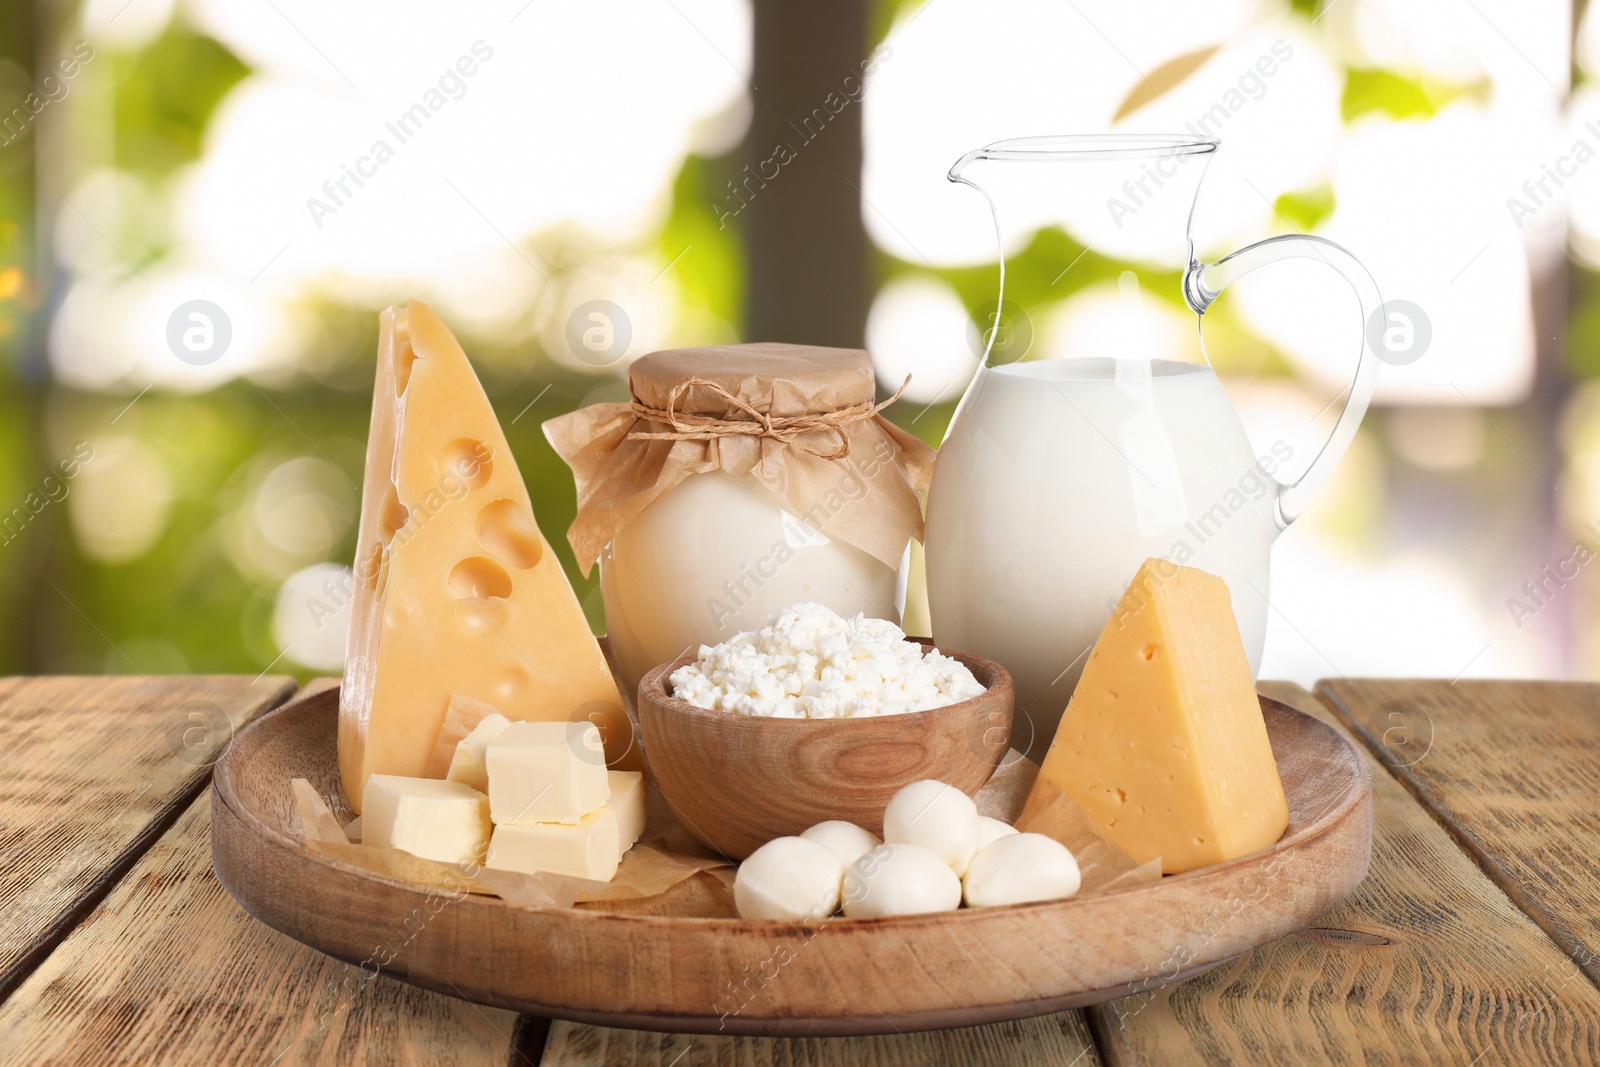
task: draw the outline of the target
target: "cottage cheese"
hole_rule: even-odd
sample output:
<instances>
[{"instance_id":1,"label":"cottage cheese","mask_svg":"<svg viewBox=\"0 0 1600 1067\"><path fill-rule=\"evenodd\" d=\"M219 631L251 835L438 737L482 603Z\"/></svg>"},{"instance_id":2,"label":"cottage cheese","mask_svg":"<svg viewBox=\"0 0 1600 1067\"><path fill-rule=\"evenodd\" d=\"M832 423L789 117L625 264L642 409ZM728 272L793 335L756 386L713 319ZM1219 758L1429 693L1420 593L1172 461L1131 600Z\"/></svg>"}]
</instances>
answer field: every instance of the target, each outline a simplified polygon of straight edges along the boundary
<instances>
[{"instance_id":1,"label":"cottage cheese","mask_svg":"<svg viewBox=\"0 0 1600 1067\"><path fill-rule=\"evenodd\" d=\"M901 714L954 704L986 691L963 663L909 640L894 623L860 614L847 620L822 605L807 602L785 609L769 627L742 633L716 646L701 646L697 661L676 670L670 678L674 696L699 707L748 715L784 718L841 718Z\"/></svg>"}]
</instances>

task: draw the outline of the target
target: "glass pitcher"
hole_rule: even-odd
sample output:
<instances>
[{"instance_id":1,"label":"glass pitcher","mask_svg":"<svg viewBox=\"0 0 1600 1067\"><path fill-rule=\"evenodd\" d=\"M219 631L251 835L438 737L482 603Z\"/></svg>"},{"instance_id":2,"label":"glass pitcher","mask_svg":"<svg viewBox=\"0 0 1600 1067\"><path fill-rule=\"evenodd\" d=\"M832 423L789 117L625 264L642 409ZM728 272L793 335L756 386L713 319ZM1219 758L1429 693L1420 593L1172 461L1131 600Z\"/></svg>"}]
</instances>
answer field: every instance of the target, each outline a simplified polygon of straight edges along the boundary
<instances>
[{"instance_id":1,"label":"glass pitcher","mask_svg":"<svg viewBox=\"0 0 1600 1067\"><path fill-rule=\"evenodd\" d=\"M1061 225L1099 254L1130 263L1180 281L1184 302L1200 317L1228 284L1258 267L1288 258L1312 258L1332 268L1354 292L1363 325L1382 302L1369 273L1343 248L1318 236L1288 235L1262 240L1209 264L1195 258L1193 211L1216 140L1125 135L1008 139L968 153L950 169L949 180L977 189L988 200L1000 249L1000 298L978 372L962 398L939 453L926 508L926 571L933 634L938 643L996 659L1014 674L1018 696L1012 745L1041 760L1092 646L1129 581L1145 558L1160 557L1213 572L1227 582L1252 672L1258 671L1267 618L1270 549L1278 534L1297 517L1348 447L1370 402L1378 366L1364 331L1349 394L1330 437L1302 476L1289 484L1276 481L1256 454L1204 351L1199 328L1155 346L1137 309L1144 290L1135 271L1122 273L1119 302L1096 330L1079 330L1067 358L1006 363L997 354L1004 304L1005 262L1043 225Z\"/></svg>"}]
</instances>

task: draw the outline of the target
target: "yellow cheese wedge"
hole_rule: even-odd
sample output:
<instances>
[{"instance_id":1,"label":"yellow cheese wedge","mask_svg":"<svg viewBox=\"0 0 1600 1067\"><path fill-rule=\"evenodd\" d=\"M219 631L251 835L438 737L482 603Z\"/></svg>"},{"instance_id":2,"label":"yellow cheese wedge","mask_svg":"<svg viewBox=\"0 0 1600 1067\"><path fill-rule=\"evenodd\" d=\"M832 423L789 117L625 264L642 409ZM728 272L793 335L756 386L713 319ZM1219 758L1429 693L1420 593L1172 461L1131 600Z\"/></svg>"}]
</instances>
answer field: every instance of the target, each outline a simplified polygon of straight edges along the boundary
<instances>
[{"instance_id":1,"label":"yellow cheese wedge","mask_svg":"<svg viewBox=\"0 0 1600 1067\"><path fill-rule=\"evenodd\" d=\"M1049 750L1018 826L1026 823L1062 791L1136 864L1160 857L1164 873L1178 873L1253 852L1277 841L1288 824L1288 809L1225 582L1212 574L1153 558L1142 565L1093 648Z\"/></svg>"},{"instance_id":2,"label":"yellow cheese wedge","mask_svg":"<svg viewBox=\"0 0 1600 1067\"><path fill-rule=\"evenodd\" d=\"M346 799L357 805L371 773L423 776L453 693L486 702L512 720L590 721L600 727L609 764L618 768L643 767L616 686L564 572L536 524L524 483L492 408L459 344L432 310L414 300L408 308L383 311L355 568L355 588L339 722L339 761Z\"/></svg>"}]
</instances>

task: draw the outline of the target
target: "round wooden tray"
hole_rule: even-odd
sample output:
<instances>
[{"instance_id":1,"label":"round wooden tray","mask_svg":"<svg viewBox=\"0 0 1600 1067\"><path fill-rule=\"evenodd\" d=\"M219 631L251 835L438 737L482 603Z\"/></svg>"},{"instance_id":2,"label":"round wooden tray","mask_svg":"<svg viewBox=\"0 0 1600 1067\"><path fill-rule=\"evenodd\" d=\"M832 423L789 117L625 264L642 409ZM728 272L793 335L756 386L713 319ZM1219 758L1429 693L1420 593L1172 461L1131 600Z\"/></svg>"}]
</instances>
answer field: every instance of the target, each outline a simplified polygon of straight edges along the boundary
<instances>
[{"instance_id":1,"label":"round wooden tray","mask_svg":"<svg viewBox=\"0 0 1600 1067\"><path fill-rule=\"evenodd\" d=\"M830 921L808 932L783 922L673 916L726 893L709 875L698 875L649 900L539 910L513 906L491 896L450 897L336 861L302 842L289 780L304 776L325 796L338 796L336 689L303 698L265 715L240 732L215 768L212 791L213 865L219 880L255 918L333 957L437 991L504 1008L604 1025L667 1031L775 1035L846 1035L954 1027L1032 1016L1115 999L1189 976L1310 923L1344 901L1368 873L1371 828L1370 780L1364 759L1332 728L1275 700L1260 699L1292 815L1287 833L1274 847L1230 862L1137 886L1068 901L901 918Z\"/></svg>"}]
</instances>

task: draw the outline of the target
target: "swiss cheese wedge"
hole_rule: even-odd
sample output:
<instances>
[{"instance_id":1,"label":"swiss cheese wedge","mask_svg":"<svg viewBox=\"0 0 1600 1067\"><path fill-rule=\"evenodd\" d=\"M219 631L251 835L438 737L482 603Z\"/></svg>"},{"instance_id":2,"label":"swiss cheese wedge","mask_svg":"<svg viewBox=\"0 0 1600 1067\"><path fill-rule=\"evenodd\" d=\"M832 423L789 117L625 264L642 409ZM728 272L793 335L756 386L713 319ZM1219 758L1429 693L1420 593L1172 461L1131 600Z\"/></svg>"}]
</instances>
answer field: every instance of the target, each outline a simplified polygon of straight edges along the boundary
<instances>
[{"instance_id":1,"label":"swiss cheese wedge","mask_svg":"<svg viewBox=\"0 0 1600 1067\"><path fill-rule=\"evenodd\" d=\"M339 761L346 799L358 806L370 774L423 776L453 693L483 701L513 720L591 721L600 728L608 761L614 768L639 769L643 763L612 677L562 568L537 526L526 489L495 414L462 348L433 311L416 302L382 312L374 401L365 470L351 621L339 721Z\"/></svg>"},{"instance_id":2,"label":"swiss cheese wedge","mask_svg":"<svg viewBox=\"0 0 1600 1067\"><path fill-rule=\"evenodd\" d=\"M1151 558L1140 568L1094 646L1044 761L1019 826L1061 792L1075 802L1098 828L1137 864L1160 857L1164 873L1178 873L1253 852L1277 841L1288 824L1288 809L1225 582L1206 572Z\"/></svg>"}]
</instances>

